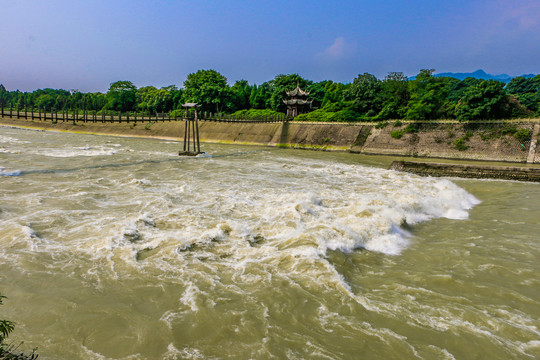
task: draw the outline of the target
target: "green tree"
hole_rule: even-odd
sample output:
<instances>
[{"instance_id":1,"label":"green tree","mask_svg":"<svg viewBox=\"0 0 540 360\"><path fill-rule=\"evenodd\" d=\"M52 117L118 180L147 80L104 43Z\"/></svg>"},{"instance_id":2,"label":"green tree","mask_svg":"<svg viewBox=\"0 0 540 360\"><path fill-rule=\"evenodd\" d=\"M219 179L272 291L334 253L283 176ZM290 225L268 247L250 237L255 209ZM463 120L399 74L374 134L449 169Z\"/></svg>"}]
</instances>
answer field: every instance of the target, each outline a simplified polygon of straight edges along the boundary
<instances>
[{"instance_id":1,"label":"green tree","mask_svg":"<svg viewBox=\"0 0 540 360\"><path fill-rule=\"evenodd\" d=\"M332 83L332 81L327 80L319 82L314 82L307 86L306 90L310 93L309 98L312 102L312 107L315 109L321 108L323 102L326 94L326 87L328 83Z\"/></svg>"},{"instance_id":2,"label":"green tree","mask_svg":"<svg viewBox=\"0 0 540 360\"><path fill-rule=\"evenodd\" d=\"M108 109L120 111L124 112L133 110L136 104L136 96L137 88L132 82L128 81L118 81L110 84L107 94L107 104L104 106Z\"/></svg>"},{"instance_id":3,"label":"green tree","mask_svg":"<svg viewBox=\"0 0 540 360\"><path fill-rule=\"evenodd\" d=\"M200 110L214 112L222 112L229 101L231 97L231 92L227 82L227 78L215 70L199 70L195 73L190 73L184 83L184 95L187 102L200 103L202 106Z\"/></svg>"},{"instance_id":4,"label":"green tree","mask_svg":"<svg viewBox=\"0 0 540 360\"><path fill-rule=\"evenodd\" d=\"M407 106L408 108L405 117L406 119L419 120L439 119L441 113L441 109L449 91L445 83L444 79L438 78L433 76L434 69L421 69L415 80L409 81L410 99Z\"/></svg>"},{"instance_id":5,"label":"green tree","mask_svg":"<svg viewBox=\"0 0 540 360\"><path fill-rule=\"evenodd\" d=\"M291 74L285 75L281 74L276 76L273 80L269 82L271 92L270 103L271 109L275 111L284 112L286 111L286 106L282 101L287 97L286 92L293 90L299 85L303 90L306 90L308 86L312 84L312 82L303 78L297 74Z\"/></svg>"},{"instance_id":6,"label":"green tree","mask_svg":"<svg viewBox=\"0 0 540 360\"><path fill-rule=\"evenodd\" d=\"M518 77L514 78L509 82L505 88L506 92L516 97L519 102L525 106L529 110L536 112L540 114L540 74L532 78Z\"/></svg>"},{"instance_id":7,"label":"green tree","mask_svg":"<svg viewBox=\"0 0 540 360\"><path fill-rule=\"evenodd\" d=\"M382 86L381 81L377 79L373 74L365 73L357 76L351 85L347 90L345 94L345 98L352 101L351 109L364 116L371 117L377 115L382 108L382 100L380 96Z\"/></svg>"},{"instance_id":8,"label":"green tree","mask_svg":"<svg viewBox=\"0 0 540 360\"><path fill-rule=\"evenodd\" d=\"M462 98L469 87L477 85L482 82L482 79L477 79L472 77L468 77L463 80L455 79L451 82L447 98L450 102L456 105Z\"/></svg>"},{"instance_id":9,"label":"green tree","mask_svg":"<svg viewBox=\"0 0 540 360\"><path fill-rule=\"evenodd\" d=\"M505 84L499 81L493 80L482 80L479 84L469 87L465 92L456 109L457 118L461 120L469 120L500 119L509 117L512 112L512 106L504 90Z\"/></svg>"},{"instance_id":10,"label":"green tree","mask_svg":"<svg viewBox=\"0 0 540 360\"><path fill-rule=\"evenodd\" d=\"M43 94L38 96L35 103L40 108L49 110L53 108L55 103L55 100L52 95L48 94Z\"/></svg>"},{"instance_id":11,"label":"green tree","mask_svg":"<svg viewBox=\"0 0 540 360\"><path fill-rule=\"evenodd\" d=\"M379 113L379 119L400 119L404 118L407 110L407 105L410 98L408 79L402 72L390 72L381 83L381 93L382 109Z\"/></svg>"},{"instance_id":12,"label":"green tree","mask_svg":"<svg viewBox=\"0 0 540 360\"><path fill-rule=\"evenodd\" d=\"M351 105L351 102L345 101L345 94L350 86L350 84L335 83L330 81L325 84L325 91L321 106L323 110L330 111L339 111Z\"/></svg>"},{"instance_id":13,"label":"green tree","mask_svg":"<svg viewBox=\"0 0 540 360\"><path fill-rule=\"evenodd\" d=\"M6 89L3 84L0 84L0 106L7 106L7 105L9 102L9 97L10 99L9 93Z\"/></svg>"},{"instance_id":14,"label":"green tree","mask_svg":"<svg viewBox=\"0 0 540 360\"><path fill-rule=\"evenodd\" d=\"M254 87L249 85L248 81L244 80L240 80L235 82L235 83L231 88L232 96L231 100L232 104L230 111L233 112L250 108L250 99L252 91Z\"/></svg>"},{"instance_id":15,"label":"green tree","mask_svg":"<svg viewBox=\"0 0 540 360\"><path fill-rule=\"evenodd\" d=\"M259 86L254 85L254 86L251 92L249 101L251 109L271 109L270 101L272 92L271 91L271 87L269 82L265 82Z\"/></svg>"}]
</instances>

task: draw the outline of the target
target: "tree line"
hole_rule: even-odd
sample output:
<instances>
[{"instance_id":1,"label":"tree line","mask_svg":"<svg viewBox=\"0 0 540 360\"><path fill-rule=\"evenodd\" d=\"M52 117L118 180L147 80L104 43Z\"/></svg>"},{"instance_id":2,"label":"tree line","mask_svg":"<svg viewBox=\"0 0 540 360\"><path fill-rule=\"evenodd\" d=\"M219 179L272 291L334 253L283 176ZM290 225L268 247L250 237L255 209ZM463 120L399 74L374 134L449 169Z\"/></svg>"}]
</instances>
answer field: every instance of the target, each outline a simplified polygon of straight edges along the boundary
<instances>
[{"instance_id":1,"label":"tree line","mask_svg":"<svg viewBox=\"0 0 540 360\"><path fill-rule=\"evenodd\" d=\"M159 113L181 110L181 104L188 102L201 103L203 112L243 114L247 116L259 114L275 115L286 111L286 107L282 100L286 98L286 92L299 86L310 93L313 111L297 116L296 121L333 121L340 122L363 121L378 121L391 119L426 120L446 119L481 120L532 117L540 116L540 75L531 78L519 77L513 78L508 84L499 81L468 78L461 80L455 78L434 76L434 69L422 69L412 81L400 72L391 72L382 80L369 73L360 74L350 83L339 83L327 80L319 82L308 80L297 74L278 75L273 79L258 85L240 79L230 86L226 77L214 70L200 70L187 76L182 88L173 85L160 88L149 86L138 88L130 81L119 81L111 83L107 93L95 92L82 93L76 90L50 89L41 89L31 92L9 91L0 83L0 106L8 106L62 110L69 109L78 110Z\"/></svg>"}]
</instances>

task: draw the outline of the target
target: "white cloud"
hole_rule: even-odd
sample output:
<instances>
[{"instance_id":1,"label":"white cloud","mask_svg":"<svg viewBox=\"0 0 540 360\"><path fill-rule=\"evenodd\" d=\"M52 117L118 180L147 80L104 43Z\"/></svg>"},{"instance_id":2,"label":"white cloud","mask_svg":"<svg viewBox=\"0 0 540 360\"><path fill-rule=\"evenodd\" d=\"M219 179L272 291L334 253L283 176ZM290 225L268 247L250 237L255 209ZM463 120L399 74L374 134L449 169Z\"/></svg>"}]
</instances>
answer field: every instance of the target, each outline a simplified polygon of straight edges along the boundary
<instances>
[{"instance_id":1,"label":"white cloud","mask_svg":"<svg viewBox=\"0 0 540 360\"><path fill-rule=\"evenodd\" d=\"M321 53L317 54L317 58L329 61L334 61L343 59L347 57L355 51L356 45L352 43L347 42L344 37L338 37L334 40L333 44L328 47Z\"/></svg>"}]
</instances>

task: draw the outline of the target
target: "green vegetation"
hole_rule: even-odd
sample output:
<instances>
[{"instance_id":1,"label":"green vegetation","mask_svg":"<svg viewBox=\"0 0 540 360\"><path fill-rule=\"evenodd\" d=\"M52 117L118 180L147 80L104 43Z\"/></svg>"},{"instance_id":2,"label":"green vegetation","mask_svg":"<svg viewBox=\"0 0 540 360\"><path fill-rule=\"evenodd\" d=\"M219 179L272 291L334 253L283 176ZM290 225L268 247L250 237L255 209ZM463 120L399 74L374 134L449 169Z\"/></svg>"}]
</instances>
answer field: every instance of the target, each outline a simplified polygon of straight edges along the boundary
<instances>
[{"instance_id":1,"label":"green vegetation","mask_svg":"<svg viewBox=\"0 0 540 360\"><path fill-rule=\"evenodd\" d=\"M12 346L5 343L5 340L14 329L15 327L15 323L8 320L4 320L0 319L0 360L33 360L38 358L38 354L35 354L35 348L31 355L26 355L22 353L18 354L17 349ZM7 297L0 295L0 305L3 305L3 300Z\"/></svg>"},{"instance_id":2,"label":"green vegetation","mask_svg":"<svg viewBox=\"0 0 540 360\"><path fill-rule=\"evenodd\" d=\"M521 144L525 143L531 140L531 131L528 129L522 129L524 128L517 130L513 135Z\"/></svg>"},{"instance_id":3,"label":"green vegetation","mask_svg":"<svg viewBox=\"0 0 540 360\"><path fill-rule=\"evenodd\" d=\"M160 88L149 86L138 88L130 81L119 81L111 83L106 93L83 93L76 90L50 89L41 89L31 92L9 91L0 83L0 106L13 106L21 109L26 107L62 111L68 110L106 112L113 111L127 113L149 114L173 112L173 115L183 115L181 105L187 102L196 102L202 104L201 111L209 113L223 113L249 117L282 116L287 108L283 102L287 92L298 86L309 92L313 111L295 117L296 121L325 122L342 122L373 121L380 124L393 119L395 128L401 126L401 120L423 120L458 119L462 121L503 119L540 116L540 74L531 78L517 77L507 84L498 81L467 78L462 81L454 78L433 76L434 69L422 69L413 81L400 72L390 72L382 81L369 73L360 74L350 83L336 83L328 80L317 82L305 79L298 74L278 75L273 79L260 84L250 84L245 80L239 80L230 85L226 77L214 70L202 70L189 74L180 89L173 85Z\"/></svg>"},{"instance_id":4,"label":"green vegetation","mask_svg":"<svg viewBox=\"0 0 540 360\"><path fill-rule=\"evenodd\" d=\"M391 135L392 138L399 139L403 136L404 133L403 130L395 130L393 131L392 131L390 135Z\"/></svg>"},{"instance_id":5,"label":"green vegetation","mask_svg":"<svg viewBox=\"0 0 540 360\"><path fill-rule=\"evenodd\" d=\"M530 129L518 129L515 124L502 124L497 126L491 126L484 129L478 133L480 137L483 141L488 141L494 139L498 139L504 136L510 135L515 137L519 142L523 144L531 140L532 133Z\"/></svg>"},{"instance_id":6,"label":"green vegetation","mask_svg":"<svg viewBox=\"0 0 540 360\"><path fill-rule=\"evenodd\" d=\"M15 323L11 321L7 320L0 320L0 347L4 346L4 341L8 336L14 329ZM3 299L5 299L5 296L0 295L0 305L4 304L3 303Z\"/></svg>"},{"instance_id":7,"label":"green vegetation","mask_svg":"<svg viewBox=\"0 0 540 360\"><path fill-rule=\"evenodd\" d=\"M463 138L462 138L454 141L454 145L456 149L460 151L464 151L468 149L468 147L465 142L467 140Z\"/></svg>"},{"instance_id":8,"label":"green vegetation","mask_svg":"<svg viewBox=\"0 0 540 360\"><path fill-rule=\"evenodd\" d=\"M248 109L244 110L240 110L233 113L232 115L237 118L260 119L271 118L281 116L285 115L283 113L272 110L266 109L252 109L246 110Z\"/></svg>"},{"instance_id":9,"label":"green vegetation","mask_svg":"<svg viewBox=\"0 0 540 360\"><path fill-rule=\"evenodd\" d=\"M403 133L417 133L419 130L419 125L414 123L410 124L409 124L403 129Z\"/></svg>"}]
</instances>

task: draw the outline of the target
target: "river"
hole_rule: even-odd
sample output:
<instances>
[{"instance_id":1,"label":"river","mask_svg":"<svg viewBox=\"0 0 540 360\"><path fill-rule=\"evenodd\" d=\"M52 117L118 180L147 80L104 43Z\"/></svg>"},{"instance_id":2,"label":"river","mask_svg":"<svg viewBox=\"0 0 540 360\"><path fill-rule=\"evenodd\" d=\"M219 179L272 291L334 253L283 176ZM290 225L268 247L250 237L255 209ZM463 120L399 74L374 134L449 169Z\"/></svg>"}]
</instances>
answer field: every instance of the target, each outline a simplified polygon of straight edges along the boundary
<instances>
[{"instance_id":1,"label":"river","mask_svg":"<svg viewBox=\"0 0 540 360\"><path fill-rule=\"evenodd\" d=\"M392 158L259 147L203 144L206 155L179 158L180 142L37 131L0 127L0 293L8 297L0 308L1 317L18 323L8 340L29 350L37 346L40 359L499 359L540 359L540 184L516 182L427 178L386 170Z\"/></svg>"}]
</instances>

